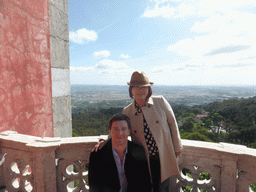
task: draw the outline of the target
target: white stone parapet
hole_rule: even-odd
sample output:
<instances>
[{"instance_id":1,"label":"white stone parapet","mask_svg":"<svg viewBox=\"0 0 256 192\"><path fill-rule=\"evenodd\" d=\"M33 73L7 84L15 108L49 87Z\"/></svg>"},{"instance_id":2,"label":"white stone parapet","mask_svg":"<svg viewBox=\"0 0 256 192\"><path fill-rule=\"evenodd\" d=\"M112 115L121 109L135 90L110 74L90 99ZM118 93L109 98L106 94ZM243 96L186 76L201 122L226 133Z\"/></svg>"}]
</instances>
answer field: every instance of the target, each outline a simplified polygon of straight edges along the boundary
<instances>
[{"instance_id":1,"label":"white stone parapet","mask_svg":"<svg viewBox=\"0 0 256 192\"><path fill-rule=\"evenodd\" d=\"M15 132L4 132L0 134L0 153L5 154L5 159L0 169L3 173L3 183L9 192L22 191L50 192L83 191L88 191L86 166L89 162L89 158L91 150L98 141L99 138L106 138L109 136L93 136L79 137L59 138L37 137L19 134ZM202 188L207 191L226 192L250 192L249 185L256 183L256 150L244 146L224 143L213 143L198 141L182 140L184 148L182 154L178 160L181 171L181 176L176 180L172 180L173 183L171 191L181 191L182 186L189 186L193 187L192 191L197 191ZM201 177L205 172L210 174L209 180L202 180ZM190 174L183 175L185 169Z\"/></svg>"}]
</instances>

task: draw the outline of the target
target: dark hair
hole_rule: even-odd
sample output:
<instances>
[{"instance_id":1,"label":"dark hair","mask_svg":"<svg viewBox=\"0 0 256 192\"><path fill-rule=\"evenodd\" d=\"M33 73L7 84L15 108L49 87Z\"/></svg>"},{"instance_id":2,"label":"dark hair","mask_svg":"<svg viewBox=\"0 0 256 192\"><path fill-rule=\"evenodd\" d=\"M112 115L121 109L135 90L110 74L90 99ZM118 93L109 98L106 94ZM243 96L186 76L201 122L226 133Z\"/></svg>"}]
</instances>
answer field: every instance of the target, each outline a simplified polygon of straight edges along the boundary
<instances>
[{"instance_id":1,"label":"dark hair","mask_svg":"<svg viewBox=\"0 0 256 192\"><path fill-rule=\"evenodd\" d=\"M129 117L124 114L115 114L114 117L113 115L109 121L109 129L110 131L113 122L118 121L122 121L122 120L126 121L129 129L131 129L131 125Z\"/></svg>"},{"instance_id":2,"label":"dark hair","mask_svg":"<svg viewBox=\"0 0 256 192\"><path fill-rule=\"evenodd\" d=\"M151 86L148 86L148 94L146 98L147 98L147 99L151 97L152 93L152 91ZM134 97L132 93L132 88L135 86L130 86L129 89L129 94L130 98L134 99Z\"/></svg>"}]
</instances>

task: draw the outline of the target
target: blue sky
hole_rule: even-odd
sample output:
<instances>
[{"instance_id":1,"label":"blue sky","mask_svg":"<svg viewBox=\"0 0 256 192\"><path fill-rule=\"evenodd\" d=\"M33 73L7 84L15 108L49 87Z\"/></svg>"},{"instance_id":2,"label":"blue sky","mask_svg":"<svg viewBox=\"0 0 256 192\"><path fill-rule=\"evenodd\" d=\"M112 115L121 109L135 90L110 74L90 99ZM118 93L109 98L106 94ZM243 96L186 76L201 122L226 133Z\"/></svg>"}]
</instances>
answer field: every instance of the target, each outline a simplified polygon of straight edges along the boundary
<instances>
[{"instance_id":1,"label":"blue sky","mask_svg":"<svg viewBox=\"0 0 256 192\"><path fill-rule=\"evenodd\" d=\"M153 82L158 85L256 85L256 0L250 0L144 0L69 0L69 33L71 84L87 84L126 85L134 71L145 71Z\"/></svg>"}]
</instances>

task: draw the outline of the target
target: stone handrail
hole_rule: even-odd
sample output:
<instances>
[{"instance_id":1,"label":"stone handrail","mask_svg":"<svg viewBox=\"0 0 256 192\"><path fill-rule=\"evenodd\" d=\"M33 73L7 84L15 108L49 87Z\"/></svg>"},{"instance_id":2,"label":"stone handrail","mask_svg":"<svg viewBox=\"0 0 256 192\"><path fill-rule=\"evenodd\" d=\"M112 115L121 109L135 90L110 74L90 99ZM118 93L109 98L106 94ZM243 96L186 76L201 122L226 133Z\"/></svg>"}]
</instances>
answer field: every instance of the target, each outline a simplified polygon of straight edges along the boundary
<instances>
[{"instance_id":1,"label":"stone handrail","mask_svg":"<svg viewBox=\"0 0 256 192\"><path fill-rule=\"evenodd\" d=\"M3 180L1 184L5 185L8 192L25 191L48 192L83 191L88 191L88 187L86 183L87 175L86 166L89 162L89 156L91 150L98 140L99 136L83 137L57 138L43 138L19 134L15 132L4 132L0 134L0 153L6 153L5 160L0 169ZM181 191L181 186L189 186L193 187L192 191L197 191L202 188L207 191L226 192L245 192L250 191L249 186L251 184L256 183L256 150L248 148L244 146L224 143L211 143L198 141L182 140L184 148L182 154L178 159L180 168L182 172L181 176L177 179L172 179L173 187L171 191ZM200 180L200 176L205 172L209 173L211 177L209 180ZM189 171L190 175L184 175L184 170Z\"/></svg>"}]
</instances>

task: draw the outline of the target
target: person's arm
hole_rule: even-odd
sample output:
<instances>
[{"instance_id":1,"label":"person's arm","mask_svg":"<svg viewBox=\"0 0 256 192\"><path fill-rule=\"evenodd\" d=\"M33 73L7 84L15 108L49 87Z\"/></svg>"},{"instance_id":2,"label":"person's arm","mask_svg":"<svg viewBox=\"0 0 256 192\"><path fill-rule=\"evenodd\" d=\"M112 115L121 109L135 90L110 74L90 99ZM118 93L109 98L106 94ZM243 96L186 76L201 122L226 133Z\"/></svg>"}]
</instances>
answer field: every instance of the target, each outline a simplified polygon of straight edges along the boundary
<instances>
[{"instance_id":1,"label":"person's arm","mask_svg":"<svg viewBox=\"0 0 256 192\"><path fill-rule=\"evenodd\" d=\"M98 142L91 151L92 152L96 152L100 149L111 139L111 135L108 135L107 139L105 136L105 139L101 138L100 138Z\"/></svg>"},{"instance_id":2,"label":"person's arm","mask_svg":"<svg viewBox=\"0 0 256 192\"><path fill-rule=\"evenodd\" d=\"M183 147L182 146L180 135L178 127L174 113L170 105L167 100L163 97L162 98L163 102L163 106L166 114L169 127L170 131L172 136L173 144L175 151L176 157L178 157L181 153Z\"/></svg>"},{"instance_id":3,"label":"person's arm","mask_svg":"<svg viewBox=\"0 0 256 192\"><path fill-rule=\"evenodd\" d=\"M91 151L92 152L96 152L100 149L106 144L107 140L102 139L101 138Z\"/></svg>"}]
</instances>

